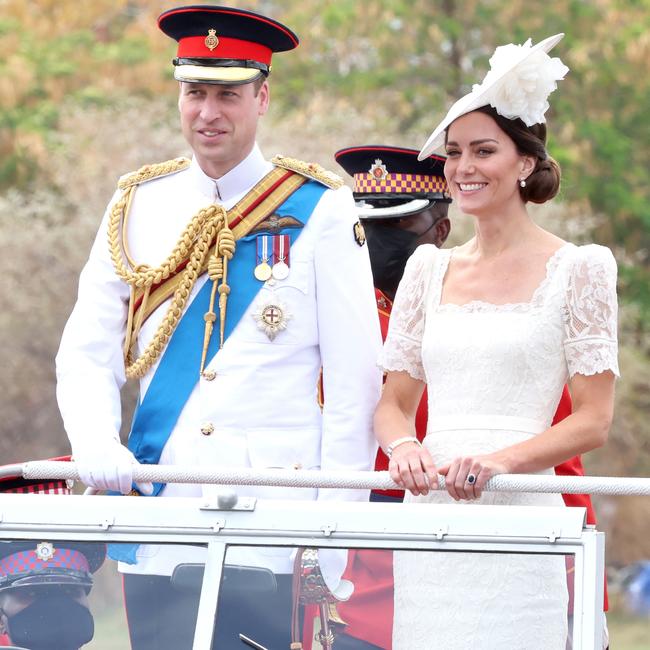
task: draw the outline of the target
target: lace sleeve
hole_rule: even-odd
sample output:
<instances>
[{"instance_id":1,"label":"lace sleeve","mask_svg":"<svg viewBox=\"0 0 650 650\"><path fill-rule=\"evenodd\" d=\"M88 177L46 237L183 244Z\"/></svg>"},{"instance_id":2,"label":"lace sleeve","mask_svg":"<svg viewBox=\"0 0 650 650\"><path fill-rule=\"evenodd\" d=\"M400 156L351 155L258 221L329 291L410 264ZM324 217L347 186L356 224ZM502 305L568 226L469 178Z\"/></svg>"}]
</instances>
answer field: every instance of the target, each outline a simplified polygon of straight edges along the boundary
<instances>
[{"instance_id":1,"label":"lace sleeve","mask_svg":"<svg viewBox=\"0 0 650 650\"><path fill-rule=\"evenodd\" d=\"M616 289L617 267L614 257L608 248L595 245L589 245L578 248L579 254L570 272L567 290L566 307L566 337L564 345L569 375L580 374L589 376L609 370L619 377L617 334L617 302Z\"/></svg>"},{"instance_id":2,"label":"lace sleeve","mask_svg":"<svg viewBox=\"0 0 650 650\"><path fill-rule=\"evenodd\" d=\"M406 371L415 379L425 381L425 375L421 357L421 347L425 318L425 300L430 278L433 271L433 261L437 248L432 245L423 245L418 247L408 261L393 304L387 337L378 364L386 371Z\"/></svg>"}]
</instances>

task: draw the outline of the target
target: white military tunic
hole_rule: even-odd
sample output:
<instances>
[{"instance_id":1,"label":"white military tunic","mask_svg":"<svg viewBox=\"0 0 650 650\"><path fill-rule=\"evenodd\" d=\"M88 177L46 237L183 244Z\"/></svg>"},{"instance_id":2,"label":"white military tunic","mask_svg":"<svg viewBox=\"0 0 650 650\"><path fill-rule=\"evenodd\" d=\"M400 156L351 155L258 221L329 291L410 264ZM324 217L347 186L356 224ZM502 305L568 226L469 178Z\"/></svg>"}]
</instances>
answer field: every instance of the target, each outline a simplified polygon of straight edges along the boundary
<instances>
[{"instance_id":1,"label":"white military tunic","mask_svg":"<svg viewBox=\"0 0 650 650\"><path fill-rule=\"evenodd\" d=\"M260 290L190 396L162 452L160 464L201 464L237 467L370 470L375 450L371 418L380 393L381 375L375 363L381 343L367 248L358 246L352 233L356 218L349 188L326 191L290 252L290 273L286 279L260 283ZM129 289L116 275L108 252L106 213L88 261L80 277L78 300L65 329L57 358L57 398L73 451L86 445L116 437L121 425L120 389L125 381L123 353ZM191 216L216 201L229 210L272 168L256 146L247 158L217 181L206 176L194 159L187 169L139 185L129 214L127 239L133 260L157 267L170 253ZM198 561L183 548L140 546L137 565L123 566L124 571L168 575L180 561ZM242 488L240 494L281 498L317 499L326 498L365 499L365 492L277 488ZM266 305L279 300L292 316L273 341L258 327L255 315ZM278 572L292 571L286 551L268 551L269 557L237 557L241 563L266 566ZM137 341L142 351L154 334L169 304L165 302L145 321ZM162 496L202 496L201 486L167 484ZM322 365L326 403L322 414L317 402L317 382ZM139 383L143 399L157 365ZM192 290L191 301L206 280L203 275ZM257 260L250 259L251 275ZM117 192L108 208L120 197Z\"/></svg>"}]
</instances>

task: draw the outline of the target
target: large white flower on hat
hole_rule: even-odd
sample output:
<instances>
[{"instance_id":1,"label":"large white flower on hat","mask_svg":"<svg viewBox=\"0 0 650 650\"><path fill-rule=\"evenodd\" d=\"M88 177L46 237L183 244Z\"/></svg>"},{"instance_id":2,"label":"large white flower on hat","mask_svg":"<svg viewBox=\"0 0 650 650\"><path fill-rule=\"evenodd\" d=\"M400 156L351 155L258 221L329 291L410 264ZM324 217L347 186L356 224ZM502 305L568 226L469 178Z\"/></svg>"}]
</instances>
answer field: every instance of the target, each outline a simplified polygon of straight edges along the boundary
<instances>
[{"instance_id":1,"label":"large white flower on hat","mask_svg":"<svg viewBox=\"0 0 650 650\"><path fill-rule=\"evenodd\" d=\"M498 47L490 59L490 70L480 85L475 85L472 92L487 92L484 96L488 103L495 108L500 115L510 119L519 118L528 126L545 122L545 114L549 107L548 97L557 87L557 81L563 79L570 69L557 57L551 58L544 50L538 50L529 54L532 49L531 39L522 45L510 44ZM520 63L512 67L513 60L519 59Z\"/></svg>"},{"instance_id":2,"label":"large white flower on hat","mask_svg":"<svg viewBox=\"0 0 650 650\"><path fill-rule=\"evenodd\" d=\"M510 119L519 118L528 126L545 122L545 114L549 107L548 97L557 87L556 81L563 79L569 69L557 58L550 58L547 53L565 36L561 33L544 39L534 46L529 39L522 45L508 44L497 48L490 60L491 68L481 83L473 86L472 91L454 103L444 118L433 131L418 155L419 160L425 159L444 144L445 133L450 124L461 116L484 106L491 105L503 116Z\"/></svg>"}]
</instances>

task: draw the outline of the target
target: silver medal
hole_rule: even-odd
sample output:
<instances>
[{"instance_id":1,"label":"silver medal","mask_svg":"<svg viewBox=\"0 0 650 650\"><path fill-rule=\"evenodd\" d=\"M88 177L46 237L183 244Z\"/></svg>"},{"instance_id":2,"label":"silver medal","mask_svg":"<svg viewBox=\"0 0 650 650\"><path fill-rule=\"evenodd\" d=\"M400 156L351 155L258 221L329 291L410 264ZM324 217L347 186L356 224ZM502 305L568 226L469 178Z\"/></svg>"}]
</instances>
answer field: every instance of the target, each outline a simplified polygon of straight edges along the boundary
<instances>
[{"instance_id":1,"label":"silver medal","mask_svg":"<svg viewBox=\"0 0 650 650\"><path fill-rule=\"evenodd\" d=\"M289 266L283 261L279 261L273 265L272 269L272 273L273 277L277 280L283 280L287 278L289 274Z\"/></svg>"}]
</instances>

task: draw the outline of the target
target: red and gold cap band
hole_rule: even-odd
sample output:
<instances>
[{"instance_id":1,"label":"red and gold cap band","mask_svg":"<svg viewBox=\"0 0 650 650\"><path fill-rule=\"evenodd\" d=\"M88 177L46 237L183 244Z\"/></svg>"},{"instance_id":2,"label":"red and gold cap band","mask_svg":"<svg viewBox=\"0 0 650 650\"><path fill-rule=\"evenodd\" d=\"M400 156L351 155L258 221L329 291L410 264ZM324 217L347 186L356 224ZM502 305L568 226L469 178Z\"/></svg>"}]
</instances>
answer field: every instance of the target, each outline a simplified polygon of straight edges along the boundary
<instances>
[{"instance_id":1,"label":"red and gold cap band","mask_svg":"<svg viewBox=\"0 0 650 650\"><path fill-rule=\"evenodd\" d=\"M204 36L190 36L182 39L179 43L177 55L179 59L188 58L229 59L255 61L270 66L272 55L271 49L259 43L226 37L218 37L218 44L210 50L208 38Z\"/></svg>"}]
</instances>

